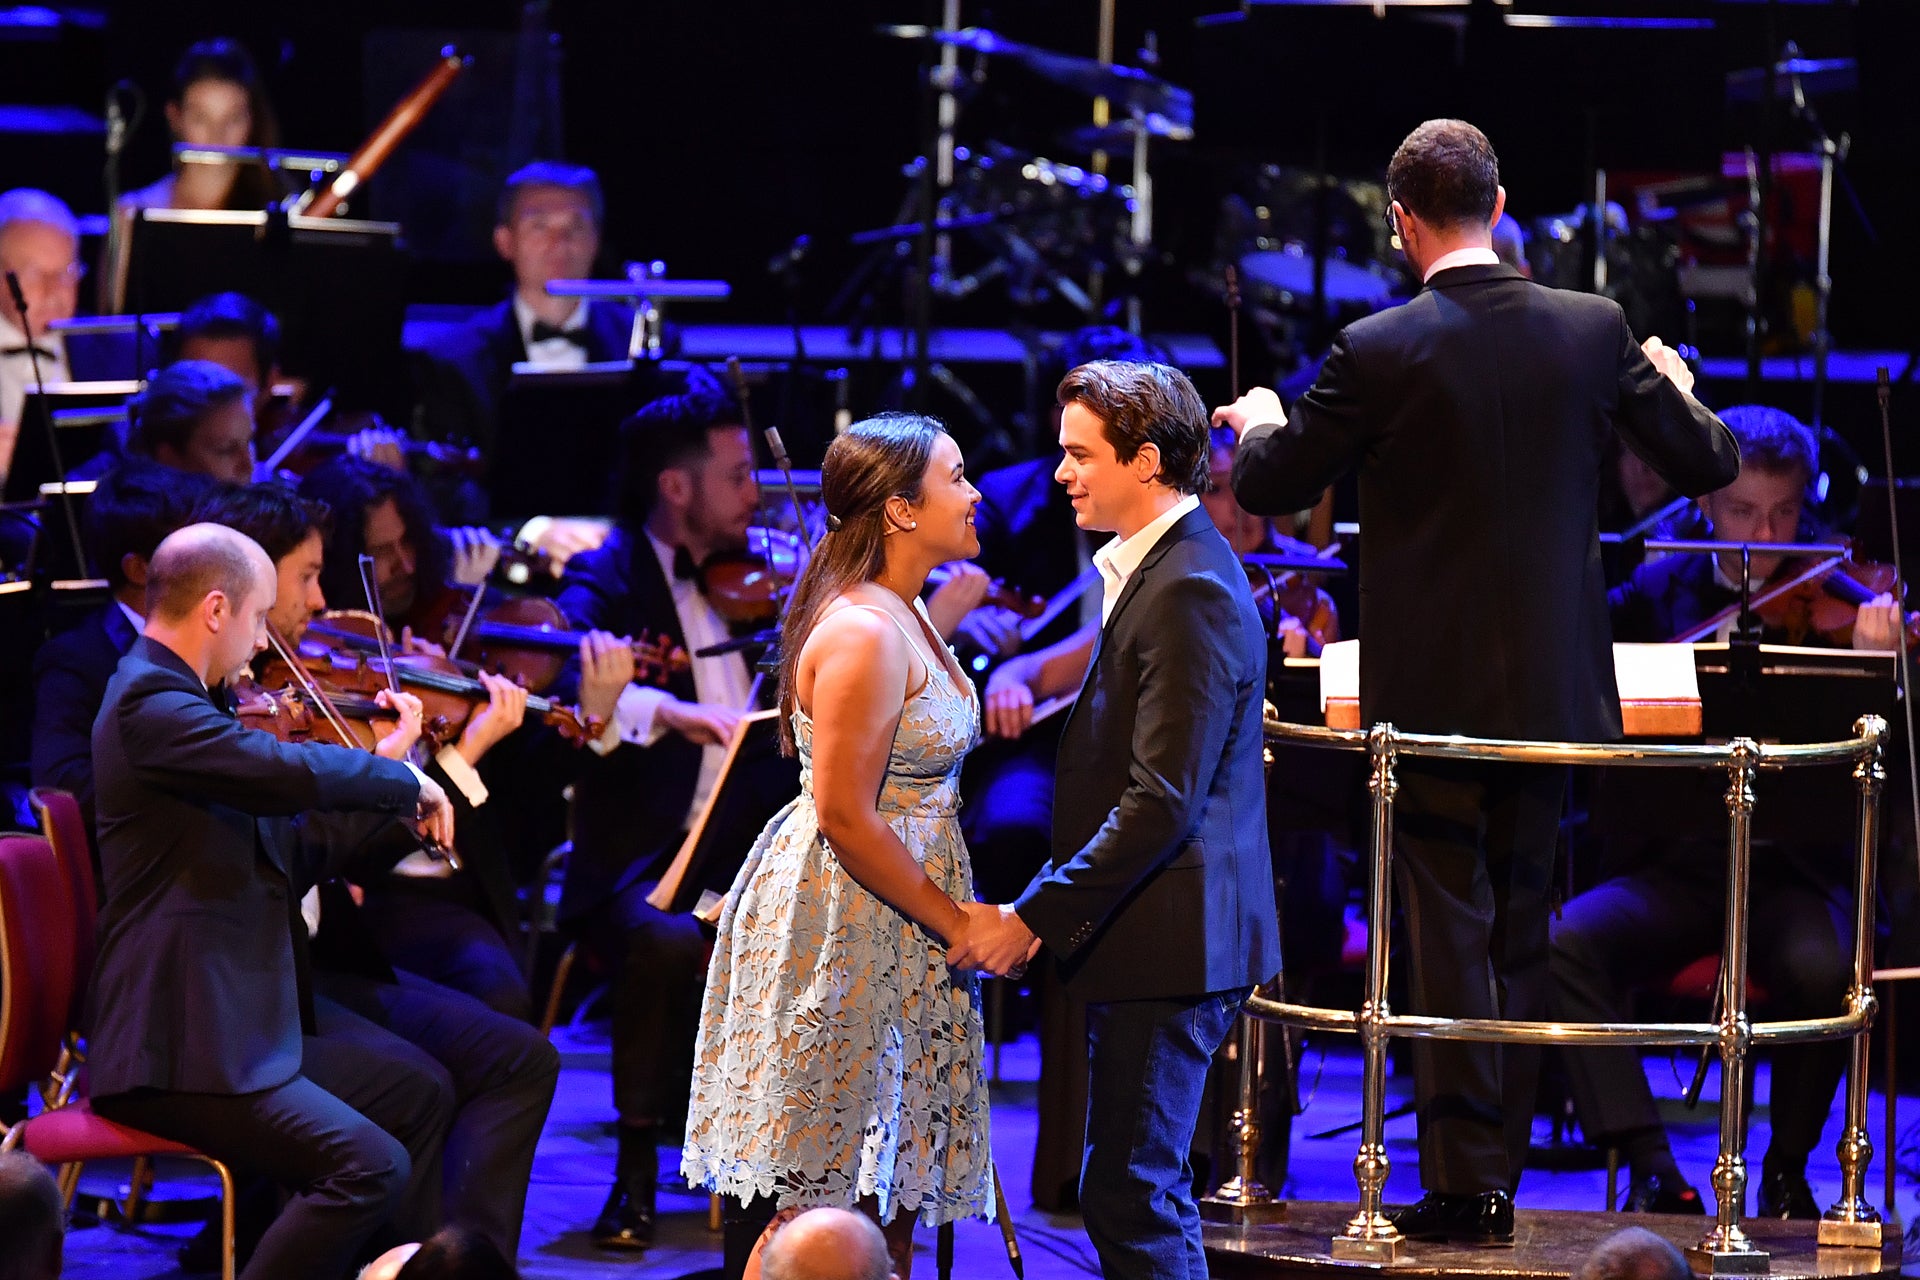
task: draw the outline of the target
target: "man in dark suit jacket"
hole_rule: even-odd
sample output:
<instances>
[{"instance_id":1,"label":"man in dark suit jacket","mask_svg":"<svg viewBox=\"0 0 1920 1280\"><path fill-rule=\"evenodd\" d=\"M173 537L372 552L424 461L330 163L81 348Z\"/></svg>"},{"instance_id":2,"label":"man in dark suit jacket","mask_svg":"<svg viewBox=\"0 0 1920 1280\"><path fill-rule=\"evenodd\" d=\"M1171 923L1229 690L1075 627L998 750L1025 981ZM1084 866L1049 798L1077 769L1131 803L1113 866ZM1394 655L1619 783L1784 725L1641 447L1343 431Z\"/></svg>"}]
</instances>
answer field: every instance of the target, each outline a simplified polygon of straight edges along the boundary
<instances>
[{"instance_id":1,"label":"man in dark suit jacket","mask_svg":"<svg viewBox=\"0 0 1920 1280\"><path fill-rule=\"evenodd\" d=\"M147 626L109 685L93 737L104 896L91 1004L90 1075L96 1110L272 1178L294 1191L243 1273L249 1277L336 1277L396 1206L410 1173L407 1152L394 1138L304 1077L294 955L286 925L289 900L353 860L391 861L419 843L397 817L419 815L437 836L451 837L447 796L416 770L364 753L317 745L289 745L238 724L209 689L241 670L263 644L264 619L276 592L272 564L254 542L216 525L190 525L163 540L150 565Z\"/></svg>"},{"instance_id":2,"label":"man in dark suit jacket","mask_svg":"<svg viewBox=\"0 0 1920 1280\"><path fill-rule=\"evenodd\" d=\"M744 549L758 497L751 448L736 405L708 390L651 402L623 425L618 526L600 548L569 559L559 604L576 626L594 633L555 691L608 722L606 734L583 752L558 748L574 787L572 838L560 910L563 921L606 959L614 973L613 1088L621 1148L614 1184L591 1235L603 1247L644 1248L652 1241L658 1143L685 1116L706 967L706 936L689 913L658 911L646 901L716 782L725 747L754 696L751 672L741 652L692 660L660 684L635 684L632 652L612 637L663 639L691 654L729 639L729 630L702 590L702 568L715 554ZM759 802L727 814L728 840L742 858L766 819L797 792L796 766L776 756L744 763L753 773L741 792ZM723 888L736 867L705 870Z\"/></svg>"},{"instance_id":3,"label":"man in dark suit jacket","mask_svg":"<svg viewBox=\"0 0 1920 1280\"><path fill-rule=\"evenodd\" d=\"M1673 787L1631 769L1615 788L1611 772L1593 799L1596 819L1627 806L1654 811L1655 821L1609 823L1622 829L1603 854L1613 874L1568 902L1549 931L1555 1018L1575 1022L1624 1021L1633 989L1661 983L1699 956L1717 951L1723 934L1726 866L1725 838L1689 836L1691 814L1717 812L1717 781L1676 779ZM1752 952L1753 972L1779 1018L1821 1017L1840 1011L1852 976L1852 860L1844 842L1781 838L1773 824L1784 811L1776 804L1760 811L1749 896L1754 935L1769 941ZM1702 1213L1705 1205L1677 1165L1636 1048L1568 1047L1562 1054L1581 1125L1595 1143L1622 1152L1630 1166L1628 1212ZM1734 406L1720 415L1739 443L1742 467L1736 482L1699 500L1714 540L1782 542L1800 539L1805 496L1819 457L1814 432L1783 411L1758 406ZM1761 1164L1756 1205L1759 1216L1811 1219L1820 1211L1805 1171L1845 1069L1847 1046L1839 1042L1780 1046L1773 1051L1769 1102L1770 1140ZM1615 639L1623 642L1664 643L1738 606L1739 557L1731 551L1707 555L1674 555L1642 565L1608 597ZM1894 650L1903 636L1900 611L1890 595L1857 607L1852 642L1860 650ZM1757 591L1785 565L1779 556L1754 555L1751 565ZM1767 631L1764 642L1820 645L1821 638Z\"/></svg>"},{"instance_id":4,"label":"man in dark suit jacket","mask_svg":"<svg viewBox=\"0 0 1920 1280\"><path fill-rule=\"evenodd\" d=\"M1363 529L1360 569L1361 716L1416 732L1535 739L1610 740L1621 733L1596 529L1600 471L1612 431L1686 494L1723 486L1737 473L1738 456L1727 430L1689 394L1691 373L1657 338L1639 347L1613 301L1538 287L1495 258L1489 234L1505 203L1491 146L1471 124L1442 119L1421 125L1399 147L1388 173L1396 235L1428 288L1408 304L1358 321L1338 335L1320 377L1287 420L1272 392L1259 388L1215 417L1242 432L1233 481L1240 504L1261 515L1299 509L1345 470L1358 466ZM1414 939L1413 1011L1451 1017L1543 1018L1546 998L1546 894L1566 780L1564 768L1405 761L1399 766L1399 882ZM1538 1051L1425 1040L1415 1045L1425 1199L1396 1219L1406 1235L1510 1243L1513 1190L1525 1160Z\"/></svg>"},{"instance_id":5,"label":"man in dark suit jacket","mask_svg":"<svg viewBox=\"0 0 1920 1280\"><path fill-rule=\"evenodd\" d=\"M1261 720L1267 646L1243 569L1195 495L1208 482L1209 438L1205 409L1185 376L1167 366L1098 361L1070 372L1059 388L1063 460L1058 471L1082 527L1117 533L1094 557L1102 576L1102 632L1062 738L1052 860L1010 906L971 905L976 940L951 960L1005 974L1046 943L1072 992L1086 1000L1091 1086L1080 1208L1107 1277L1203 1276L1206 1270L1188 1155L1208 1065L1250 989L1278 972L1280 956L1265 815Z\"/></svg>"}]
</instances>

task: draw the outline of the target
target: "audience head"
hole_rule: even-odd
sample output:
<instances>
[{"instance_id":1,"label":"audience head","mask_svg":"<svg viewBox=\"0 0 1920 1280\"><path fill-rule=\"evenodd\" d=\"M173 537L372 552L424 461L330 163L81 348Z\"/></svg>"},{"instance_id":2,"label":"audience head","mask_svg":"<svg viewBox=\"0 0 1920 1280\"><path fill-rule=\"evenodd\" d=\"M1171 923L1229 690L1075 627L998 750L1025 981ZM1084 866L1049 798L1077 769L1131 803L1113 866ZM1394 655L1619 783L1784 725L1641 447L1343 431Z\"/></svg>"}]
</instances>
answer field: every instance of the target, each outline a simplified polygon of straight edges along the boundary
<instances>
[{"instance_id":1,"label":"audience head","mask_svg":"<svg viewBox=\"0 0 1920 1280\"><path fill-rule=\"evenodd\" d=\"M207 360L183 359L156 371L144 391L129 404L130 425L127 450L177 469L237 484L251 483L256 465L253 408L246 383L236 374Z\"/></svg>"},{"instance_id":2,"label":"audience head","mask_svg":"<svg viewBox=\"0 0 1920 1280\"><path fill-rule=\"evenodd\" d=\"M519 1273L487 1238L467 1228L450 1226L442 1229L426 1241L399 1246L382 1255L360 1273L359 1280L518 1280Z\"/></svg>"},{"instance_id":3,"label":"audience head","mask_svg":"<svg viewBox=\"0 0 1920 1280\"><path fill-rule=\"evenodd\" d=\"M685 541L696 555L745 546L748 528L759 502L751 443L738 405L715 385L697 383L684 393L651 401L621 425L622 458L616 483L616 509L622 522L636 534L650 524L665 541Z\"/></svg>"},{"instance_id":4,"label":"audience head","mask_svg":"<svg viewBox=\"0 0 1920 1280\"><path fill-rule=\"evenodd\" d=\"M199 523L185 526L164 538L149 564L145 634L160 640L191 665L209 685L231 678L245 668L265 646L265 621L275 599L276 575L271 559L246 535L220 525Z\"/></svg>"},{"instance_id":5,"label":"audience head","mask_svg":"<svg viewBox=\"0 0 1920 1280\"><path fill-rule=\"evenodd\" d=\"M175 68L165 109L169 129L176 141L195 145L233 147L278 145L277 129L255 62L243 46L229 37L199 41L185 50Z\"/></svg>"},{"instance_id":6,"label":"audience head","mask_svg":"<svg viewBox=\"0 0 1920 1280\"><path fill-rule=\"evenodd\" d=\"M1059 438L1064 455L1054 478L1065 486L1081 528L1115 531L1127 537L1151 520L1159 494L1202 494L1209 484L1210 448L1209 414L1186 375L1168 365L1098 361L1071 370L1058 386L1057 399L1062 408Z\"/></svg>"},{"instance_id":7,"label":"audience head","mask_svg":"<svg viewBox=\"0 0 1920 1280\"><path fill-rule=\"evenodd\" d=\"M269 391L278 368L280 325L275 316L262 304L238 292L224 292L201 298L184 311L173 337L172 353L175 359L205 361L226 369L242 379L257 404L263 392Z\"/></svg>"},{"instance_id":8,"label":"audience head","mask_svg":"<svg viewBox=\"0 0 1920 1280\"><path fill-rule=\"evenodd\" d=\"M895 1275L882 1229L867 1215L838 1208L824 1207L807 1210L782 1227L762 1246L761 1267L762 1280L889 1280Z\"/></svg>"},{"instance_id":9,"label":"audience head","mask_svg":"<svg viewBox=\"0 0 1920 1280\"><path fill-rule=\"evenodd\" d=\"M333 528L327 505L274 482L243 486L223 486L206 495L192 514L195 521L221 525L241 532L258 544L275 564L277 587L275 604L267 620L289 642L297 645L312 618L327 608L320 584L326 545Z\"/></svg>"},{"instance_id":10,"label":"audience head","mask_svg":"<svg viewBox=\"0 0 1920 1280\"><path fill-rule=\"evenodd\" d=\"M604 205L599 179L591 168L539 160L508 176L500 197L493 239L497 253L513 267L519 292L530 302L545 298L545 286L550 280L588 277L598 252ZM575 304L570 299L560 304L570 311Z\"/></svg>"},{"instance_id":11,"label":"audience head","mask_svg":"<svg viewBox=\"0 0 1920 1280\"><path fill-rule=\"evenodd\" d=\"M333 608L354 609L371 607L361 582L358 559L362 553L371 556L382 605L397 627L422 596L446 582L449 554L438 532L432 506L420 486L407 473L343 453L302 478L297 492L324 504L331 511L333 527L327 542L319 586Z\"/></svg>"},{"instance_id":12,"label":"audience head","mask_svg":"<svg viewBox=\"0 0 1920 1280\"><path fill-rule=\"evenodd\" d=\"M1725 541L1792 542L1800 535L1808 489L1818 469L1818 445L1813 430L1782 410L1756 405L1741 405L1719 413L1740 447L1741 471L1733 483L1699 499L1699 506L1712 525L1713 537ZM1753 555L1752 571L1758 581L1770 576L1781 562L1779 555ZM1722 571L1737 579L1740 569L1738 557L1730 552L1721 554Z\"/></svg>"},{"instance_id":13,"label":"audience head","mask_svg":"<svg viewBox=\"0 0 1920 1280\"><path fill-rule=\"evenodd\" d=\"M16 273L29 311L26 321L43 346L48 322L69 319L75 314L84 268L79 259L78 221L64 202L43 190L17 187L0 195L0 272ZM0 315L18 329L24 324L9 290L0 287Z\"/></svg>"},{"instance_id":14,"label":"audience head","mask_svg":"<svg viewBox=\"0 0 1920 1280\"><path fill-rule=\"evenodd\" d=\"M1642 1227L1634 1226L1621 1229L1603 1238L1573 1272L1571 1280L1690 1280L1691 1273L1684 1257L1671 1242Z\"/></svg>"},{"instance_id":15,"label":"audience head","mask_svg":"<svg viewBox=\"0 0 1920 1280\"><path fill-rule=\"evenodd\" d=\"M163 538L191 521L193 509L213 483L206 477L177 470L140 457L127 457L97 481L84 509L83 523L87 548L97 571L107 580L112 590L137 609L144 609L148 562Z\"/></svg>"},{"instance_id":16,"label":"audience head","mask_svg":"<svg viewBox=\"0 0 1920 1280\"><path fill-rule=\"evenodd\" d=\"M1500 185L1497 158L1487 137L1473 125L1458 119L1436 119L1423 122L1404 139L1390 161L1387 177L1390 222L1410 263L1421 273L1443 254L1466 244L1492 245L1492 227L1504 211L1505 194Z\"/></svg>"},{"instance_id":17,"label":"audience head","mask_svg":"<svg viewBox=\"0 0 1920 1280\"><path fill-rule=\"evenodd\" d=\"M23 1150L0 1153L0 1242L0 1280L57 1280L62 1270L65 1214L61 1196L51 1171Z\"/></svg>"}]
</instances>

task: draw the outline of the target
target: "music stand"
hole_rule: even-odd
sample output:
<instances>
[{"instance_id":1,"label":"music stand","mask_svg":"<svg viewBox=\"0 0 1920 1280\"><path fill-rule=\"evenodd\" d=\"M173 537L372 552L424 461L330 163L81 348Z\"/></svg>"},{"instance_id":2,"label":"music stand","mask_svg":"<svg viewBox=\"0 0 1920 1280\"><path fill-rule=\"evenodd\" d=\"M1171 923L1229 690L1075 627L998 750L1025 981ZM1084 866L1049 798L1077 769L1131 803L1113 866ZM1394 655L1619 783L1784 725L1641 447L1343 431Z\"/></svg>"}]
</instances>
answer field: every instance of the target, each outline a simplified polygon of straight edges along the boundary
<instances>
[{"instance_id":1,"label":"music stand","mask_svg":"<svg viewBox=\"0 0 1920 1280\"><path fill-rule=\"evenodd\" d=\"M492 520L519 519L536 515L612 515L613 483L620 466L620 423L650 399L666 392L660 369L646 362L601 362L573 370L542 370L516 364L502 401L499 434L493 446L487 485Z\"/></svg>"},{"instance_id":2,"label":"music stand","mask_svg":"<svg viewBox=\"0 0 1920 1280\"><path fill-rule=\"evenodd\" d=\"M118 453L121 442L118 433L127 421L126 401L140 390L142 383L130 381L47 383L45 389L46 406L59 437L59 452L69 471L102 452ZM31 501L41 497L41 486L62 480L43 426L39 391L30 387L23 402L15 453L0 498L10 502Z\"/></svg>"},{"instance_id":3,"label":"music stand","mask_svg":"<svg viewBox=\"0 0 1920 1280\"><path fill-rule=\"evenodd\" d=\"M779 709L750 712L741 720L727 748L718 780L668 869L646 901L665 913L694 910L711 922L711 900L703 901L707 894L724 895L738 873L754 841L775 813L799 794L799 762L779 755Z\"/></svg>"},{"instance_id":4,"label":"music stand","mask_svg":"<svg viewBox=\"0 0 1920 1280\"><path fill-rule=\"evenodd\" d=\"M398 416L409 400L409 381L401 339L407 270L399 249L399 225L338 218L319 219L246 211L142 209L130 226L131 257L125 310L137 313L181 311L208 294L235 290L263 304L280 320L284 337L282 361L289 374L305 377L312 385L334 388L339 403L346 408L382 408Z\"/></svg>"}]
</instances>

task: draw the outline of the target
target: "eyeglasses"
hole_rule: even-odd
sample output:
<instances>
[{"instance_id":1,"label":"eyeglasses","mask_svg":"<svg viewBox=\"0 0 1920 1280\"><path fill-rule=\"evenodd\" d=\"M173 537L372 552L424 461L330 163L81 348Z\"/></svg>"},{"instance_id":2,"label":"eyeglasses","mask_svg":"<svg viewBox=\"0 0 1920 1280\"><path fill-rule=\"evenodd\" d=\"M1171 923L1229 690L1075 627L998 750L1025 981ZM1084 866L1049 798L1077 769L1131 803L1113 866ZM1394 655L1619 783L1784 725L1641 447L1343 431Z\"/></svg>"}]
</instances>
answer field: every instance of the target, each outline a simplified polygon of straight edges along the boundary
<instances>
[{"instance_id":1,"label":"eyeglasses","mask_svg":"<svg viewBox=\"0 0 1920 1280\"><path fill-rule=\"evenodd\" d=\"M74 262L54 270L33 266L13 267L0 263L6 270L15 274L25 283L36 285L51 285L76 284L88 274L86 264Z\"/></svg>"}]
</instances>

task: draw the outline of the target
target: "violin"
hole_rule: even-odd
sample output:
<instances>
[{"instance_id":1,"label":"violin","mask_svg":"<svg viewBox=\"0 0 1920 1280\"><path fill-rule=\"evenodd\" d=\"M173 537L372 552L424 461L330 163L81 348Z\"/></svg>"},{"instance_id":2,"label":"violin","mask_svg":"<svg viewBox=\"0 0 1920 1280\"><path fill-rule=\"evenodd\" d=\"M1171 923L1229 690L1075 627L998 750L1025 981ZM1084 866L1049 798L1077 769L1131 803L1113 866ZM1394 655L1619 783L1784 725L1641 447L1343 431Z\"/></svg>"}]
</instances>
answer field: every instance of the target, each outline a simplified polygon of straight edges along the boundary
<instances>
[{"instance_id":1,"label":"violin","mask_svg":"<svg viewBox=\"0 0 1920 1280\"><path fill-rule=\"evenodd\" d=\"M992 579L981 603L1005 609L1024 619L1036 618L1046 611L1048 603L1045 597L1030 594L1015 586L1010 586L1004 579ZM953 578L954 570L945 565L935 567L929 574L925 584L930 588L937 588Z\"/></svg>"},{"instance_id":2,"label":"violin","mask_svg":"<svg viewBox=\"0 0 1920 1280\"><path fill-rule=\"evenodd\" d=\"M491 699L485 685L450 659L418 654L393 654L386 658L369 651L391 650L393 640L374 615L356 611L331 611L310 624L298 656L306 671L329 678L343 693L368 696L395 681L420 697L423 703L423 736L437 748L457 740L471 716ZM558 731L565 741L580 746L599 737L606 727L602 717L586 716L578 708L536 695L528 697L527 712Z\"/></svg>"},{"instance_id":3,"label":"violin","mask_svg":"<svg viewBox=\"0 0 1920 1280\"><path fill-rule=\"evenodd\" d=\"M488 463L478 448L412 439L370 410L335 414L331 395L323 396L302 419L292 420L293 401L275 398L256 424L261 443L272 442L270 453L256 468L259 478L268 479L284 474L303 476L344 451L361 431L376 430L391 432L406 462L422 462L466 479L481 479L485 474ZM319 429L331 418L332 430Z\"/></svg>"},{"instance_id":4,"label":"violin","mask_svg":"<svg viewBox=\"0 0 1920 1280\"><path fill-rule=\"evenodd\" d=\"M771 626L778 619L783 604L806 561L799 537L786 531L755 526L750 528L745 550L716 553L702 566L703 592L716 613L731 625Z\"/></svg>"},{"instance_id":5,"label":"violin","mask_svg":"<svg viewBox=\"0 0 1920 1280\"><path fill-rule=\"evenodd\" d=\"M1764 627L1781 635L1788 644L1804 644L1811 641L1834 647L1851 647L1859 607L1886 593L1899 600L1905 596L1895 565L1836 558L1810 562L1789 562L1785 576L1753 592L1749 606ZM1741 606L1735 603L1677 637L1677 642L1696 642L1737 617ZM1903 610L1905 643L1909 650L1920 644L1920 610L1909 614Z\"/></svg>"},{"instance_id":6,"label":"violin","mask_svg":"<svg viewBox=\"0 0 1920 1280\"><path fill-rule=\"evenodd\" d=\"M1256 605L1264 615L1271 614L1275 637L1281 634L1284 621L1290 617L1299 624L1307 636L1307 657L1317 657L1325 646L1340 639L1338 612L1332 597L1320 587L1311 573L1298 569L1281 569L1243 562ZM1290 555L1314 557L1322 554L1310 544L1278 533L1270 533L1268 549Z\"/></svg>"}]
</instances>

